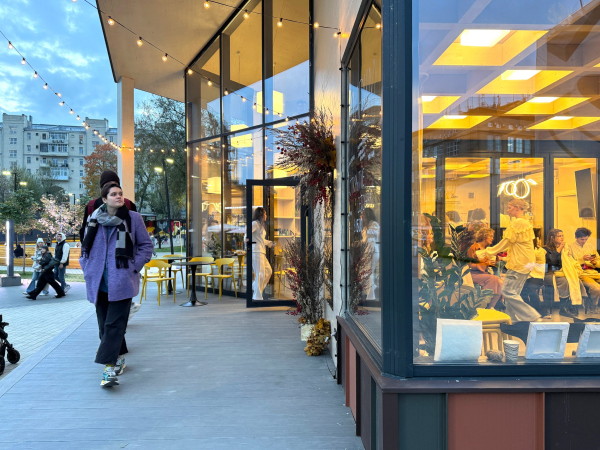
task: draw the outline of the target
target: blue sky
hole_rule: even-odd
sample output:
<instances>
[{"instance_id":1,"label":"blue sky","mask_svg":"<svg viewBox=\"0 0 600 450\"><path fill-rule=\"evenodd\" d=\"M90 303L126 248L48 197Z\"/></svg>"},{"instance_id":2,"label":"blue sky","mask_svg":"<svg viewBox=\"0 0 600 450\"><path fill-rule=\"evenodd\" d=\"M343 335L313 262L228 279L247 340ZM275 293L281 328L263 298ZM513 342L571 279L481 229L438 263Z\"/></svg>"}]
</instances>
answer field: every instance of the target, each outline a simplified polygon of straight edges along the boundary
<instances>
[{"instance_id":1,"label":"blue sky","mask_svg":"<svg viewBox=\"0 0 600 450\"><path fill-rule=\"evenodd\" d=\"M82 0L75 2L68 0L0 0L0 29L41 75L82 118L86 116L97 119L107 118L111 126L116 126L116 85L113 80L110 64L97 11ZM21 57L13 50L9 50L7 41L0 34L0 113L32 115L34 123L73 125L79 124L67 108L58 106L59 100L50 90L44 90L42 80L33 78L31 67L21 65ZM136 91L136 102L148 98L148 94Z\"/></svg>"}]
</instances>

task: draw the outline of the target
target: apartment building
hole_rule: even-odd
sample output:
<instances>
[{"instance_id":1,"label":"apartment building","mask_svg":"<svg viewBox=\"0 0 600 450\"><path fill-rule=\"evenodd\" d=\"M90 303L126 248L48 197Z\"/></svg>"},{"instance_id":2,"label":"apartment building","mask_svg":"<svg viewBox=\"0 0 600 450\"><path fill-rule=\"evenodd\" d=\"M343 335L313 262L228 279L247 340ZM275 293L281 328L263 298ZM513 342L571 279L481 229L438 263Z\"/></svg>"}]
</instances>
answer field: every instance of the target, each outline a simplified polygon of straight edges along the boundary
<instances>
[{"instance_id":1,"label":"apartment building","mask_svg":"<svg viewBox=\"0 0 600 450\"><path fill-rule=\"evenodd\" d=\"M83 184L85 157L93 151L96 145L102 144L101 139L93 133L96 130L113 142L117 140L117 129L109 127L108 119L91 119L86 117L84 121L91 126L87 130L83 125L79 126L40 124L34 124L32 116L20 115L11 115L3 113L0 125L0 166L2 170L9 170L19 167L24 167L29 173L36 174L40 168L49 168L51 175L59 186L64 189L65 193L72 193L79 199L86 191Z\"/></svg>"}]
</instances>

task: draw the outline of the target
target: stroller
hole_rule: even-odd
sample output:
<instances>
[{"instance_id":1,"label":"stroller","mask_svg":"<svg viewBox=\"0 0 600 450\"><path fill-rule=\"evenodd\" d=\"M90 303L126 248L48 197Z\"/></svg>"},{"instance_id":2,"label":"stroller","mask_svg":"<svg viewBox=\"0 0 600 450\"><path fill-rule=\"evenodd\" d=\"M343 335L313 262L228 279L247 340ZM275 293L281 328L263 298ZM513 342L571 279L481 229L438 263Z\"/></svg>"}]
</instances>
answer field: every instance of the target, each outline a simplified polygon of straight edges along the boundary
<instances>
[{"instance_id":1,"label":"stroller","mask_svg":"<svg viewBox=\"0 0 600 450\"><path fill-rule=\"evenodd\" d=\"M10 364L16 364L20 359L20 353L7 341L8 335L3 329L10 324L2 321L2 315L0 315L0 375L2 375L4 371L5 367L5 362L4 358L5 354Z\"/></svg>"}]
</instances>

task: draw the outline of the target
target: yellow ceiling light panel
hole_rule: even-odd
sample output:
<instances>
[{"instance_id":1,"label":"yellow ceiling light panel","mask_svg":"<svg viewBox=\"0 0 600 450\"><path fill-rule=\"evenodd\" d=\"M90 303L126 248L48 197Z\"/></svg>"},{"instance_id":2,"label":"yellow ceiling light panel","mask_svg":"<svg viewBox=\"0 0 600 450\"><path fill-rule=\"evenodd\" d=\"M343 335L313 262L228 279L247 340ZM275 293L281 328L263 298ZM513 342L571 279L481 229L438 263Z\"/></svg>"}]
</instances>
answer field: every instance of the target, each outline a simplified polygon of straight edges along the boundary
<instances>
[{"instance_id":1,"label":"yellow ceiling light panel","mask_svg":"<svg viewBox=\"0 0 600 450\"><path fill-rule=\"evenodd\" d=\"M507 70L489 83L477 92L479 94L515 94L532 95L550 85L572 73L572 71L564 70Z\"/></svg>"},{"instance_id":2,"label":"yellow ceiling light panel","mask_svg":"<svg viewBox=\"0 0 600 450\"><path fill-rule=\"evenodd\" d=\"M529 129L536 130L566 130L578 128L583 126L600 120L600 117L584 117L562 116L555 116L536 125L529 127Z\"/></svg>"},{"instance_id":3,"label":"yellow ceiling light panel","mask_svg":"<svg viewBox=\"0 0 600 450\"><path fill-rule=\"evenodd\" d=\"M426 128L430 129L469 129L490 118L492 116L464 115L445 115L440 118L432 124Z\"/></svg>"},{"instance_id":4,"label":"yellow ceiling light panel","mask_svg":"<svg viewBox=\"0 0 600 450\"><path fill-rule=\"evenodd\" d=\"M505 113L508 115L526 115L535 114L540 115L544 114L551 115L572 107L590 99L586 97L534 97L523 104Z\"/></svg>"},{"instance_id":5,"label":"yellow ceiling light panel","mask_svg":"<svg viewBox=\"0 0 600 450\"><path fill-rule=\"evenodd\" d=\"M234 136L230 137L231 146L237 148L243 148L252 147L253 143L252 134L252 133ZM231 124L231 131L239 131L248 128L245 124Z\"/></svg>"},{"instance_id":6,"label":"yellow ceiling light panel","mask_svg":"<svg viewBox=\"0 0 600 450\"><path fill-rule=\"evenodd\" d=\"M488 174L469 174L462 177L463 178L485 178L491 176Z\"/></svg>"},{"instance_id":7,"label":"yellow ceiling light panel","mask_svg":"<svg viewBox=\"0 0 600 450\"><path fill-rule=\"evenodd\" d=\"M422 101L422 108L424 114L437 114L443 111L460 98L460 96L425 96L425 95L421 97Z\"/></svg>"},{"instance_id":8,"label":"yellow ceiling light panel","mask_svg":"<svg viewBox=\"0 0 600 450\"><path fill-rule=\"evenodd\" d=\"M484 29L465 29L435 62L434 65L486 66L501 66L507 63L520 53L547 33L547 31L539 30L506 30Z\"/></svg>"}]
</instances>

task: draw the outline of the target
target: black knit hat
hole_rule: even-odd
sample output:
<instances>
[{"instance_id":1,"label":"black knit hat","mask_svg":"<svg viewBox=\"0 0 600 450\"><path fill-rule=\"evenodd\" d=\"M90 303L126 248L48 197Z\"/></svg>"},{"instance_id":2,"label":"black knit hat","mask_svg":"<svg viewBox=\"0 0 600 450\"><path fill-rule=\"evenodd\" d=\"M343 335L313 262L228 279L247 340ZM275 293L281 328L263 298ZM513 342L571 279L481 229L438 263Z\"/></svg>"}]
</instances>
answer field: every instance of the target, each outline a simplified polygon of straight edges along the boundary
<instances>
[{"instance_id":1,"label":"black knit hat","mask_svg":"<svg viewBox=\"0 0 600 450\"><path fill-rule=\"evenodd\" d=\"M101 188L107 183L113 181L117 183L118 184L120 184L120 180L116 172L109 170L107 170L103 172L102 173L100 177L100 188Z\"/></svg>"}]
</instances>

